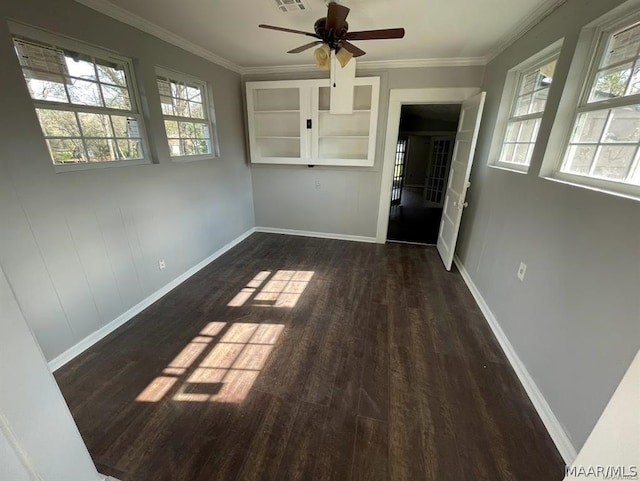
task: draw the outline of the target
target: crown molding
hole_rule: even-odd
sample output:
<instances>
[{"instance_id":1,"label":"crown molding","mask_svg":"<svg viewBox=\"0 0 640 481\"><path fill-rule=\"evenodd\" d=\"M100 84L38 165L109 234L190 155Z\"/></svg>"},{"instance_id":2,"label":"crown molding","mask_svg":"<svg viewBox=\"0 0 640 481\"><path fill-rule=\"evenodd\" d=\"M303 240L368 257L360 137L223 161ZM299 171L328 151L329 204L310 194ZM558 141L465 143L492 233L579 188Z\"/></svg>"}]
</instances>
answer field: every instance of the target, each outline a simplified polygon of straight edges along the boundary
<instances>
[{"instance_id":1,"label":"crown molding","mask_svg":"<svg viewBox=\"0 0 640 481\"><path fill-rule=\"evenodd\" d=\"M147 33L218 65L238 73L242 73L242 68L238 65L165 29L106 0L75 0L76 2Z\"/></svg>"},{"instance_id":2,"label":"crown molding","mask_svg":"<svg viewBox=\"0 0 640 481\"><path fill-rule=\"evenodd\" d=\"M508 34L502 37L493 48L489 51L485 57L485 64L487 64L512 45L534 27L568 0L548 0L537 8L521 22Z\"/></svg>"},{"instance_id":3,"label":"crown molding","mask_svg":"<svg viewBox=\"0 0 640 481\"><path fill-rule=\"evenodd\" d=\"M185 39L165 29L106 0L73 0L78 3L163 40L209 61L242 75L259 74L292 73L315 72L316 68L315 64L270 66L243 67ZM522 22L509 34L501 38L495 47L491 49L486 56L478 57L428 58L367 61L359 62L357 68L361 70L408 68L443 67L482 66L487 64L510 46L546 17L568 0L548 0L538 8Z\"/></svg>"},{"instance_id":4,"label":"crown molding","mask_svg":"<svg viewBox=\"0 0 640 481\"><path fill-rule=\"evenodd\" d=\"M461 57L459 58L435 58L413 59L384 60L372 61L358 61L357 66L357 70L371 70L405 68L444 67L477 66L482 66L486 65L486 57ZM316 64L306 64L304 65L266 66L252 67L245 67L240 70L243 75L254 74L265 74L318 71Z\"/></svg>"}]
</instances>

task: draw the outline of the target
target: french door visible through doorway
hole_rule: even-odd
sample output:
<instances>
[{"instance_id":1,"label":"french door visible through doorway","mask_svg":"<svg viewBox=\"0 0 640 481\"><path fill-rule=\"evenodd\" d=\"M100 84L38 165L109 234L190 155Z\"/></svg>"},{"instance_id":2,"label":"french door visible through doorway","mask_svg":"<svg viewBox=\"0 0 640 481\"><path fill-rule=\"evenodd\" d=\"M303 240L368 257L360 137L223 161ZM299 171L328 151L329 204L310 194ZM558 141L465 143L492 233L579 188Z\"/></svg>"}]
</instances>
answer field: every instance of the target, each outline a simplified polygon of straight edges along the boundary
<instances>
[{"instance_id":1,"label":"french door visible through doorway","mask_svg":"<svg viewBox=\"0 0 640 481\"><path fill-rule=\"evenodd\" d=\"M402 190L404 180L406 155L407 149L407 138L399 138L397 142L396 150L395 163L393 177L392 189L391 206L397 206L401 204Z\"/></svg>"},{"instance_id":2,"label":"french door visible through doorway","mask_svg":"<svg viewBox=\"0 0 640 481\"><path fill-rule=\"evenodd\" d=\"M424 195L424 199L430 207L442 207L444 202L444 197L450 168L450 164L454 139L454 135L449 136L436 136L432 137L429 167L425 180Z\"/></svg>"}]
</instances>

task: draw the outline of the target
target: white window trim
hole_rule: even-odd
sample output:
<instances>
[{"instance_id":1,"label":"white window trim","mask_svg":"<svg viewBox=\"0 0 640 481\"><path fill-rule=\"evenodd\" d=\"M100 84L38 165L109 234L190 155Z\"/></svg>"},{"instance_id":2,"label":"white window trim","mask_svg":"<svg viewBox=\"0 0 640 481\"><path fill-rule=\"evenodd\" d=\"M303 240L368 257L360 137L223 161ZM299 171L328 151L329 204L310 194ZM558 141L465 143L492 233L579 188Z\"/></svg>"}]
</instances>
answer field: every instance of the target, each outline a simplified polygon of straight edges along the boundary
<instances>
[{"instance_id":1,"label":"white window trim","mask_svg":"<svg viewBox=\"0 0 640 481\"><path fill-rule=\"evenodd\" d=\"M640 186L560 172L565 153L569 145L574 121L580 102L587 95L593 83L597 65L610 33L620 27L640 20L640 0L630 0L583 27L580 34L551 132L539 176L544 179L625 198L640 200ZM611 103L616 103L615 99L611 101L603 101L598 104L604 108ZM632 97L626 97L625 100L640 99L640 94Z\"/></svg>"},{"instance_id":2,"label":"white window trim","mask_svg":"<svg viewBox=\"0 0 640 481\"><path fill-rule=\"evenodd\" d=\"M532 162L527 165L499 161L500 155L504 144L507 128L518 92L518 88L521 77L527 72L534 70L546 64L559 57L564 39L559 40L512 68L507 73L501 99L494 132L491 143L489 155L489 167L523 174L527 174ZM544 110L540 113L541 125L547 111L547 104ZM537 138L533 148L534 155L538 147ZM551 83L550 92L555 84ZM538 118L537 114L531 118Z\"/></svg>"},{"instance_id":3,"label":"white window trim","mask_svg":"<svg viewBox=\"0 0 640 481\"><path fill-rule=\"evenodd\" d=\"M13 21L8 21L9 30L11 34L31 39L37 42L42 42L80 53L106 60L112 60L124 64L128 81L127 85L132 107L132 113L137 116L144 157L140 159L120 160L88 163L66 164L55 164L49 157L55 173L59 173L146 164L152 163L151 155L139 92L132 60L117 54L105 48L93 46L65 36L53 33ZM62 107L68 106L76 110L79 106L67 104L35 100L29 96L34 108L52 106L58 105ZM82 110L90 113L94 111L92 106L82 106ZM114 114L126 115L127 111L119 111L115 110Z\"/></svg>"},{"instance_id":4,"label":"white window trim","mask_svg":"<svg viewBox=\"0 0 640 481\"><path fill-rule=\"evenodd\" d=\"M207 118L205 119L208 124L211 137L211 144L212 152L207 154L172 156L170 152L168 153L172 162L189 162L214 159L220 157L219 136L218 138L217 125L213 100L213 93L209 82L162 66L156 66L155 70L156 76L165 77L179 82L192 83L202 86L204 111L206 111ZM162 112L163 129L165 133L165 140L168 149L168 137L164 125L164 121L167 117ZM171 120L179 118L171 116ZM184 120L188 120L188 118L181 118Z\"/></svg>"}]
</instances>

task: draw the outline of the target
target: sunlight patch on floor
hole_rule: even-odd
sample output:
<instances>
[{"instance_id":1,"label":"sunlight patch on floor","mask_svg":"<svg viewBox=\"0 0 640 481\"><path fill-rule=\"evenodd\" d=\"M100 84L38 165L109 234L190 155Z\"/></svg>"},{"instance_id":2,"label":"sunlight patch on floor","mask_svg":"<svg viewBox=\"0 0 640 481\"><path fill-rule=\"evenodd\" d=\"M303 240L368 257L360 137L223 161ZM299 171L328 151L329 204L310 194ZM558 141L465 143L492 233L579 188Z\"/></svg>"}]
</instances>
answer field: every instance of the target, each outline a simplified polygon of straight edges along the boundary
<instances>
[{"instance_id":1,"label":"sunlight patch on floor","mask_svg":"<svg viewBox=\"0 0 640 481\"><path fill-rule=\"evenodd\" d=\"M261 271L243 288L236 295L227 305L230 307L240 307L248 304L252 306L267 307L279 307L294 308L300 297L313 277L314 271L278 270L272 275L271 271Z\"/></svg>"},{"instance_id":2,"label":"sunlight patch on floor","mask_svg":"<svg viewBox=\"0 0 640 481\"><path fill-rule=\"evenodd\" d=\"M201 402L222 402L239 403L246 397L259 374L264 367L284 328L282 324L235 323L211 322L163 369L163 375L156 378L141 392L135 401L144 402L158 402L166 398L176 401Z\"/></svg>"}]
</instances>

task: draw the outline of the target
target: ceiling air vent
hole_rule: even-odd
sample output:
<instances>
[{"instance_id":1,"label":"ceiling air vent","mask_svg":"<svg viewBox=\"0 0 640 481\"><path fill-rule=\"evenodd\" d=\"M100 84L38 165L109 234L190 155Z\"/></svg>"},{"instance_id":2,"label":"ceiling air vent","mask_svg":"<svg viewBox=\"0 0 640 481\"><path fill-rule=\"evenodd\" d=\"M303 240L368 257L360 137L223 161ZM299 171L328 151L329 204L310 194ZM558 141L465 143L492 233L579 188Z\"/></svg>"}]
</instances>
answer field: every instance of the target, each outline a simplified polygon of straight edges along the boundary
<instances>
[{"instance_id":1,"label":"ceiling air vent","mask_svg":"<svg viewBox=\"0 0 640 481\"><path fill-rule=\"evenodd\" d=\"M284 12L307 11L311 9L301 0L274 0L279 10Z\"/></svg>"}]
</instances>

